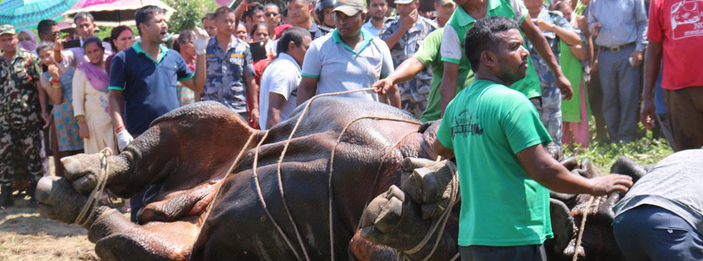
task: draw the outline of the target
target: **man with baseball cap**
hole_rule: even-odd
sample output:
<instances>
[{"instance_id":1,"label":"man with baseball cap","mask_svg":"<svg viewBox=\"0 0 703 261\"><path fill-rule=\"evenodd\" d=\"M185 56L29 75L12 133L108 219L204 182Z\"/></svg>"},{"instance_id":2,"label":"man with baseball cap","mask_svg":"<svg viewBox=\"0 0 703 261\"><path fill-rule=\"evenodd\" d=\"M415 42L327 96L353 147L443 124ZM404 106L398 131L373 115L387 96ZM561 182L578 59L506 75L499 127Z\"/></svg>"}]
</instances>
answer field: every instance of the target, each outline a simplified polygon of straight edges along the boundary
<instances>
[{"instance_id":1,"label":"man with baseball cap","mask_svg":"<svg viewBox=\"0 0 703 261\"><path fill-rule=\"evenodd\" d=\"M8 207L13 204L12 190L15 168L14 164L21 159L26 162L32 186L29 192L33 199L33 193L37 180L44 175L40 151L41 147L40 131L42 124L40 116L38 90L41 71L38 58L29 51L19 48L14 26L1 24L0 29L0 86L0 183L1 187L0 200L0 208Z\"/></svg>"},{"instance_id":2,"label":"man with baseball cap","mask_svg":"<svg viewBox=\"0 0 703 261\"><path fill-rule=\"evenodd\" d=\"M387 45L362 27L366 17L364 4L363 0L336 0L333 11L335 16L337 28L330 33L313 41L305 56L302 68L302 79L298 87L297 105L302 104L316 94L355 90L371 87L373 83L393 72L393 65L390 52ZM343 96L378 101L378 94L371 92L354 92ZM389 95L392 105L400 107L399 93L395 92Z\"/></svg>"},{"instance_id":3,"label":"man with baseball cap","mask_svg":"<svg viewBox=\"0 0 703 261\"><path fill-rule=\"evenodd\" d=\"M437 13L437 16L434 21L441 28L443 28L455 10L456 6L455 2L451 0L434 0L434 7Z\"/></svg>"},{"instance_id":4,"label":"man with baseball cap","mask_svg":"<svg viewBox=\"0 0 703 261\"><path fill-rule=\"evenodd\" d=\"M422 42L430 33L439 27L432 20L418 15L419 0L395 0L398 15L394 19L390 19L386 22L381 30L380 38L385 41L391 51L391 55L395 68L418 51ZM419 118L426 109L432 76L431 72L425 69L410 80L399 84L398 88L400 92L401 100L401 108L409 112Z\"/></svg>"}]
</instances>

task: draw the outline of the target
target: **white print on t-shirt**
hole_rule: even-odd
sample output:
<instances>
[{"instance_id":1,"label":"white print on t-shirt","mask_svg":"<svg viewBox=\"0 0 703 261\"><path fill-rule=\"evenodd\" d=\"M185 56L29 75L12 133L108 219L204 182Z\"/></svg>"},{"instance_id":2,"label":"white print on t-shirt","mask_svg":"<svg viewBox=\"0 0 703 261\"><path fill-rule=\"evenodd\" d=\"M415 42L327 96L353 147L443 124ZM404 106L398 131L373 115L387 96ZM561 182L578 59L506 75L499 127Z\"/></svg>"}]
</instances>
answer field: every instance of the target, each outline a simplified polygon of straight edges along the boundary
<instances>
[{"instance_id":1,"label":"white print on t-shirt","mask_svg":"<svg viewBox=\"0 0 703 261\"><path fill-rule=\"evenodd\" d=\"M677 40L690 37L703 36L703 1L699 0L683 0L683 1L673 4L671 8L671 25L673 33L673 39Z\"/></svg>"}]
</instances>

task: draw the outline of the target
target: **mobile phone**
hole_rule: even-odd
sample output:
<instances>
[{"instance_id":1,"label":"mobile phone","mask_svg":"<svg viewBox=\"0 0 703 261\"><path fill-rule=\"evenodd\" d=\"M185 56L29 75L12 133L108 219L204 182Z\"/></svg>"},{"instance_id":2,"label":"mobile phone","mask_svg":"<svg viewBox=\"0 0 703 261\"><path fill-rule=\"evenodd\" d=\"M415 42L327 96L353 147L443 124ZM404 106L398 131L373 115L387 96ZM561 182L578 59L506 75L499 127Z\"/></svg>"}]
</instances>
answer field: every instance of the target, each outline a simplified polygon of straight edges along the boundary
<instances>
[{"instance_id":1,"label":"mobile phone","mask_svg":"<svg viewBox=\"0 0 703 261\"><path fill-rule=\"evenodd\" d=\"M256 62L263 59L266 59L266 53L265 46L263 41L258 41L250 44L250 48L252 56L253 61Z\"/></svg>"},{"instance_id":2,"label":"mobile phone","mask_svg":"<svg viewBox=\"0 0 703 261\"><path fill-rule=\"evenodd\" d=\"M65 50L66 49L80 47L81 47L79 39L73 39L75 40L66 41L63 45Z\"/></svg>"}]
</instances>

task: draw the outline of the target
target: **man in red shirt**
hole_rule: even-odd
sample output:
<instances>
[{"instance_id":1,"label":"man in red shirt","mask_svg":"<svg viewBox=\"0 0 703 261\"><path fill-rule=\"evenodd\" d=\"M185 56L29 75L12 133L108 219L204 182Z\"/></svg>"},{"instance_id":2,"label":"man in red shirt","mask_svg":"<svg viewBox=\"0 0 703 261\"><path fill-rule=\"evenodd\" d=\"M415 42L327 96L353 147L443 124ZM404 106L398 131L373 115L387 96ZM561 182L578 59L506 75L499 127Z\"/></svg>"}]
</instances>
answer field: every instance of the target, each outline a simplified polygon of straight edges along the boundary
<instances>
[{"instance_id":1,"label":"man in red shirt","mask_svg":"<svg viewBox=\"0 0 703 261\"><path fill-rule=\"evenodd\" d=\"M700 44L703 40L703 0L652 0L647 34L649 41L645 62L645 81L641 114L642 123L650 130L654 125L654 115L653 88L659 74L660 66L663 61L663 74L662 87L664 91L665 100L669 111L671 128L676 149L681 150L703 147L703 74L700 70L703 66L703 54L700 50Z\"/></svg>"}]
</instances>

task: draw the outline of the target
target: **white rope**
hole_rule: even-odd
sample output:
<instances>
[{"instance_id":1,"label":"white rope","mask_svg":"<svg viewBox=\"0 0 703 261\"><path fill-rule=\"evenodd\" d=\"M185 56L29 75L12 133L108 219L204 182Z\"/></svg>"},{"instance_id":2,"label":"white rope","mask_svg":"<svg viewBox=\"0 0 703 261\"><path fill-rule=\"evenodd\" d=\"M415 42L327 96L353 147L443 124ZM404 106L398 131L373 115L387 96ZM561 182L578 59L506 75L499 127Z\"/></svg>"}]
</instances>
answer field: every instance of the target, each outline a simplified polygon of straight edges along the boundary
<instances>
[{"instance_id":1,"label":"white rope","mask_svg":"<svg viewBox=\"0 0 703 261\"><path fill-rule=\"evenodd\" d=\"M109 166L108 165L108 157L112 155L112 150L106 147L101 151L100 162L101 171L96 174L97 181L96 185L91 192L86 202L79 213L73 223L83 227L87 226L91 216L97 211L97 208L100 198L107 195L105 187L107 182Z\"/></svg>"}]
</instances>

